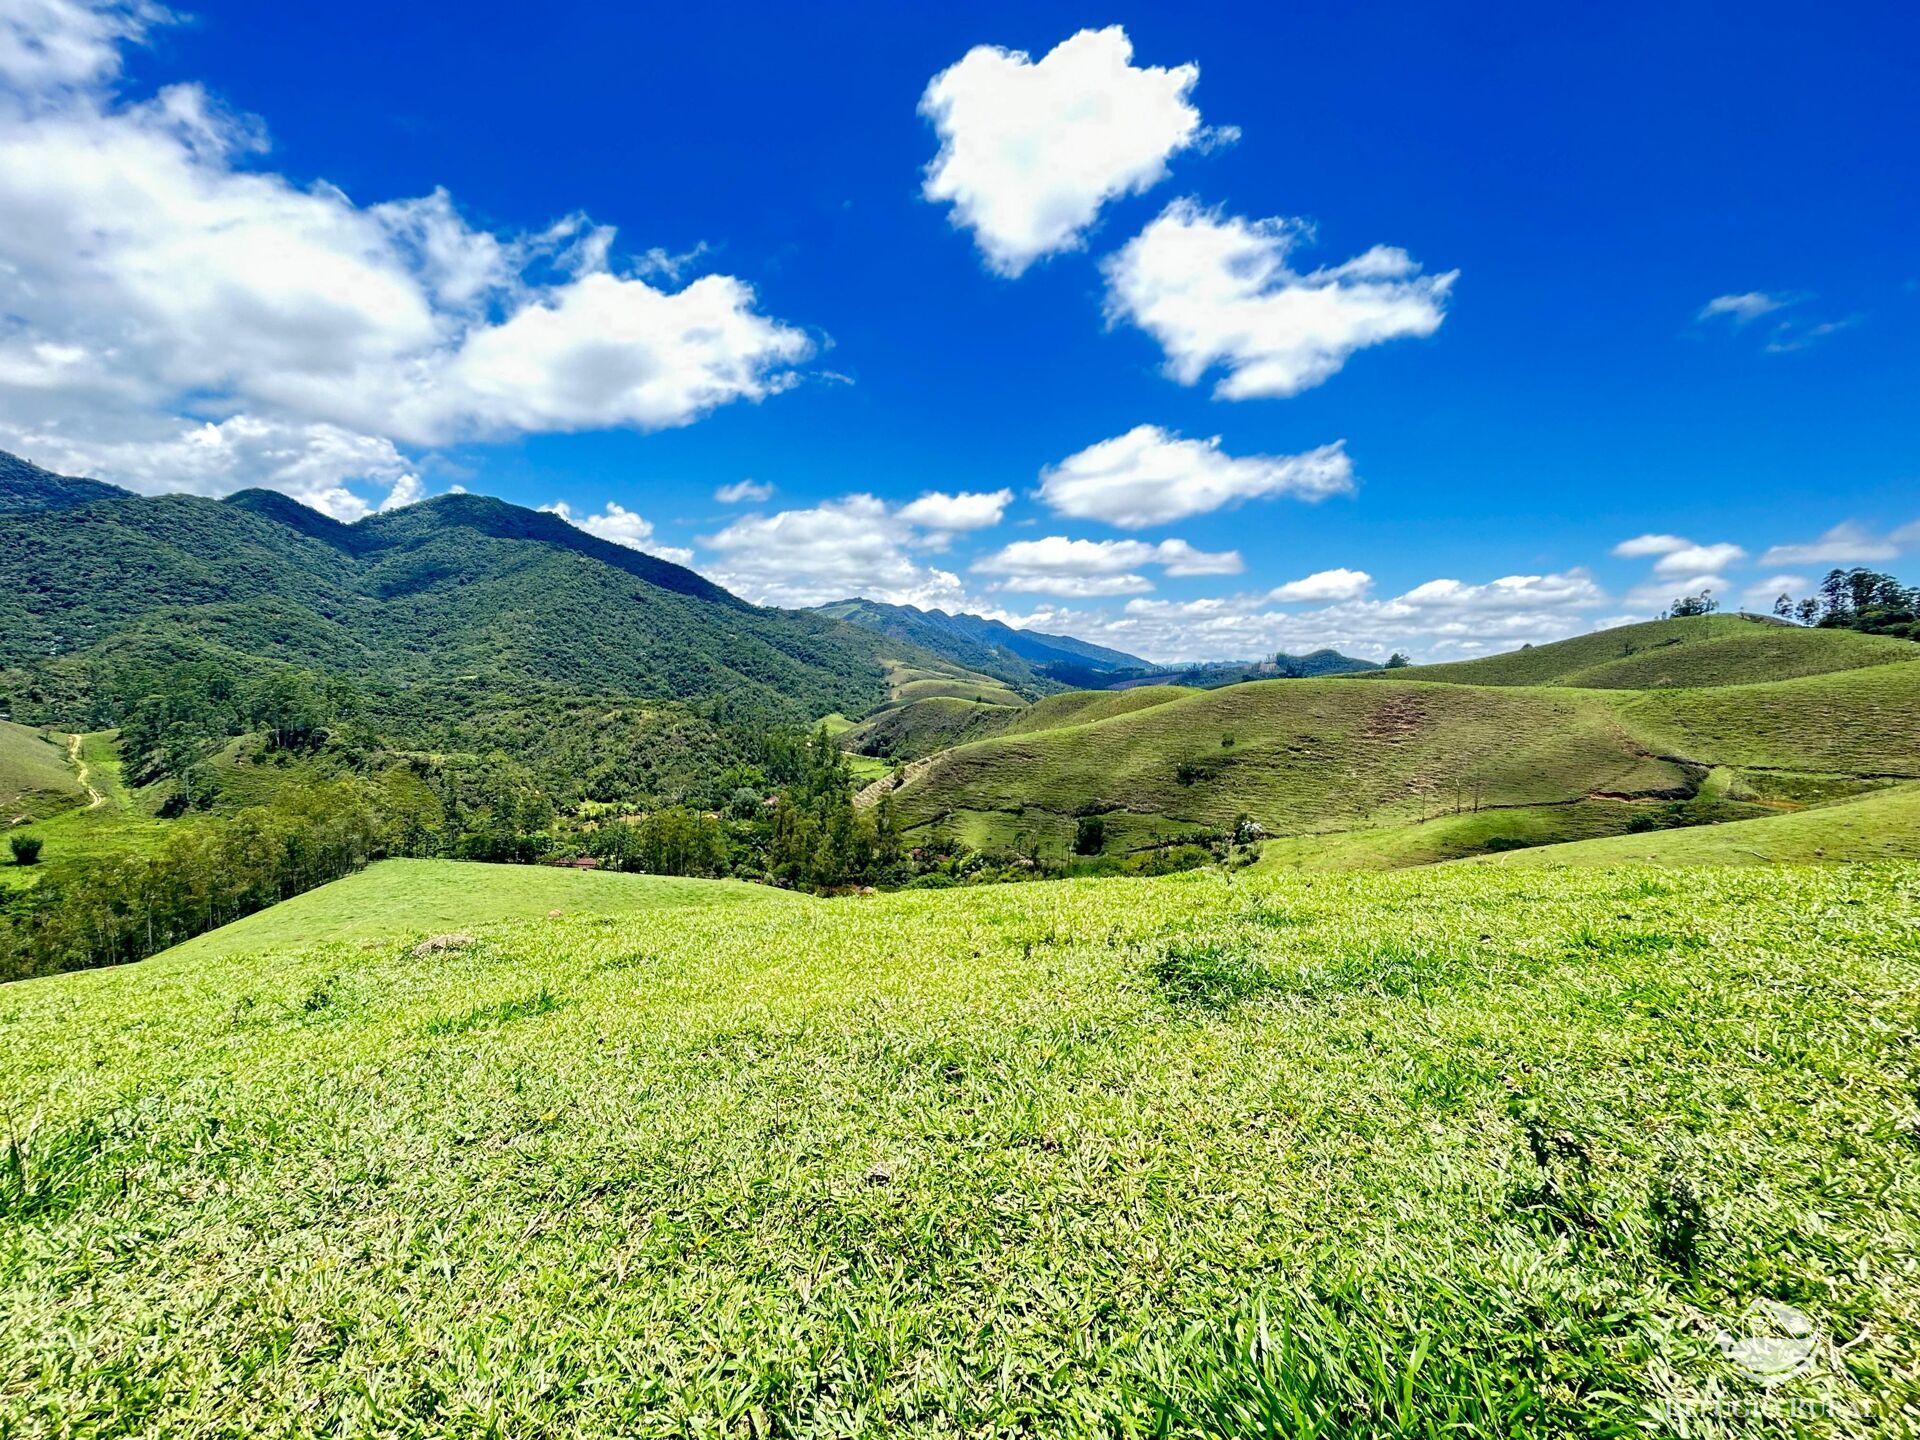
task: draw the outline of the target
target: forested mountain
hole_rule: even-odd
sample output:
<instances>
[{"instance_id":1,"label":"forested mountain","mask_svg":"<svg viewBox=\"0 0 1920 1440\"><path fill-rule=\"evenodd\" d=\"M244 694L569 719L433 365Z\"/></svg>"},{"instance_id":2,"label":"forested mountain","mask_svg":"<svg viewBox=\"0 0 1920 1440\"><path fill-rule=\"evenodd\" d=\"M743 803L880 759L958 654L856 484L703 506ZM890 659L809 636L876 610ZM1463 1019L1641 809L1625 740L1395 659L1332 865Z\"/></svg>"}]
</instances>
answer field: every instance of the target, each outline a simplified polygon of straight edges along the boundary
<instances>
[{"instance_id":1,"label":"forested mountain","mask_svg":"<svg viewBox=\"0 0 1920 1440\"><path fill-rule=\"evenodd\" d=\"M985 617L851 598L816 608L816 613L848 621L924 648L962 665L1021 685L1047 679L1082 685L1097 685L1102 674L1152 668L1150 663L1132 655L1066 636L1018 629Z\"/></svg>"},{"instance_id":2,"label":"forested mountain","mask_svg":"<svg viewBox=\"0 0 1920 1440\"><path fill-rule=\"evenodd\" d=\"M448 495L346 526L272 492L246 491L219 501L186 495L140 496L97 482L57 476L0 454L0 686L21 719L37 720L86 702L113 672L210 659L244 672L279 663L347 677L374 695L449 681L492 695L586 694L678 698L738 697L773 714L800 720L835 710L862 714L887 694L880 657L917 654L909 644L822 615L753 607L686 568L596 538L550 515L478 496Z\"/></svg>"}]
</instances>

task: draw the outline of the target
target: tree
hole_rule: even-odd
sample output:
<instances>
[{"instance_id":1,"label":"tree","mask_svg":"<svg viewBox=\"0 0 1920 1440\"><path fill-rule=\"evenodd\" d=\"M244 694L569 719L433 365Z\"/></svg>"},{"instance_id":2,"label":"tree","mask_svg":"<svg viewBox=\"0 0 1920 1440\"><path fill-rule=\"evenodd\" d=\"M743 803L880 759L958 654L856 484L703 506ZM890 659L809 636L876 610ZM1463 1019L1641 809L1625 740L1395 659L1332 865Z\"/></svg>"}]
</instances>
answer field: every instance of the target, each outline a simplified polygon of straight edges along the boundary
<instances>
[{"instance_id":1,"label":"tree","mask_svg":"<svg viewBox=\"0 0 1920 1440\"><path fill-rule=\"evenodd\" d=\"M1806 597L1799 601L1794 609L1795 618L1802 624L1808 626L1814 626L1820 617L1820 603L1815 597Z\"/></svg>"},{"instance_id":2,"label":"tree","mask_svg":"<svg viewBox=\"0 0 1920 1440\"><path fill-rule=\"evenodd\" d=\"M1074 847L1076 855L1091 856L1101 853L1105 843L1105 821L1100 815L1086 815L1077 819Z\"/></svg>"},{"instance_id":3,"label":"tree","mask_svg":"<svg viewBox=\"0 0 1920 1440\"><path fill-rule=\"evenodd\" d=\"M1404 651L1395 651L1385 663L1384 668L1390 669L1408 668L1412 663L1409 656Z\"/></svg>"},{"instance_id":4,"label":"tree","mask_svg":"<svg viewBox=\"0 0 1920 1440\"><path fill-rule=\"evenodd\" d=\"M23 866L29 866L38 862L42 851L43 842L40 837L28 834L16 834L9 837L9 848L16 863Z\"/></svg>"},{"instance_id":5,"label":"tree","mask_svg":"<svg viewBox=\"0 0 1920 1440\"><path fill-rule=\"evenodd\" d=\"M1771 612L1776 616L1784 618L1791 618L1794 612L1794 603L1790 595L1784 592L1776 598Z\"/></svg>"},{"instance_id":6,"label":"tree","mask_svg":"<svg viewBox=\"0 0 1920 1440\"><path fill-rule=\"evenodd\" d=\"M1697 594L1681 596L1675 599L1664 618L1686 618L1710 615L1718 610L1719 606L1710 589L1704 589Z\"/></svg>"}]
</instances>

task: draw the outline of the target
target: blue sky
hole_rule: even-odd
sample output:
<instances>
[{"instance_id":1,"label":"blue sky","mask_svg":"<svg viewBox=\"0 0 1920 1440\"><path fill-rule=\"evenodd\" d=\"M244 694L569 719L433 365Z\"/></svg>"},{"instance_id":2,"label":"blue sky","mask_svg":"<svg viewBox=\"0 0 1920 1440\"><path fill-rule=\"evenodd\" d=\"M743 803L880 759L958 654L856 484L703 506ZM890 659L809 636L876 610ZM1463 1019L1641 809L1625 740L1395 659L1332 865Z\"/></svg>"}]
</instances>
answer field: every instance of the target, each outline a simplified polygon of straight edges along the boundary
<instances>
[{"instance_id":1,"label":"blue sky","mask_svg":"<svg viewBox=\"0 0 1920 1440\"><path fill-rule=\"evenodd\" d=\"M687 561L756 600L807 604L855 593L992 612L1165 658L1243 656L1322 643L1444 659L1645 615L1705 582L1730 605L1847 562L1920 569L1920 109L1909 78L1920 26L1907 7L1621 6L1580 23L1521 7L840 6L737 8L720 21L681 7L295 7L203 2L182 15L72 0L0 0L0 438L0 447L148 490L275 485L343 516L457 486L563 512L597 532Z\"/></svg>"}]
</instances>

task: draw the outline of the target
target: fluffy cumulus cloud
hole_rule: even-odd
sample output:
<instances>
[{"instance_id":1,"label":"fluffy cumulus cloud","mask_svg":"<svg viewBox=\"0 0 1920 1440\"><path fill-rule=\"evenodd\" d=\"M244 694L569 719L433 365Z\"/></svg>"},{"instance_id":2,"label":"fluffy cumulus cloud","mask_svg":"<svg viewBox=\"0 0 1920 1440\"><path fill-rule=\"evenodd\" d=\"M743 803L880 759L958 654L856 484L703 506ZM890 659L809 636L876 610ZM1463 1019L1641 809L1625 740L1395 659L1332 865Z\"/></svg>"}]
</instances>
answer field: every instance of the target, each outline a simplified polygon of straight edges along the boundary
<instances>
[{"instance_id":1,"label":"fluffy cumulus cloud","mask_svg":"<svg viewBox=\"0 0 1920 1440\"><path fill-rule=\"evenodd\" d=\"M1404 250L1380 245L1339 265L1298 273L1289 262L1295 249L1311 238L1311 228L1300 220L1249 220L1204 209L1191 200L1179 200L1104 263L1109 321L1133 323L1154 337L1166 353L1166 373L1181 384L1194 385L1215 367L1225 370L1213 393L1225 399L1290 396L1327 380L1358 350L1398 338L1430 336L1441 326L1457 271L1427 276Z\"/></svg>"},{"instance_id":2,"label":"fluffy cumulus cloud","mask_svg":"<svg viewBox=\"0 0 1920 1440\"><path fill-rule=\"evenodd\" d=\"M929 608L964 606L967 591L957 575L925 564L913 552L926 546L928 539L897 511L873 495L855 494L807 508L744 516L700 542L718 557L703 569L712 579L755 603L803 607L856 596Z\"/></svg>"},{"instance_id":3,"label":"fluffy cumulus cloud","mask_svg":"<svg viewBox=\"0 0 1920 1440\"><path fill-rule=\"evenodd\" d=\"M1701 544L1682 536L1665 533L1646 533L1621 542L1613 547L1612 555L1627 559L1652 559L1650 577L1626 593L1624 600L1635 618L1645 618L1664 609L1680 597L1708 592L1723 598L1732 586L1724 572L1747 561L1748 553L1742 546L1729 542Z\"/></svg>"},{"instance_id":4,"label":"fluffy cumulus cloud","mask_svg":"<svg viewBox=\"0 0 1920 1440\"><path fill-rule=\"evenodd\" d=\"M121 49L170 17L156 6L65 0L12 0L0 19L0 343L0 446L150 490L227 483L193 438L209 423L225 434L273 433L277 463L258 470L243 452L231 484L270 484L339 512L361 506L347 482L393 483L406 468L395 447L615 426L655 429L683 425L721 405L764 398L789 387L814 344L804 332L766 316L745 281L715 273L669 289L648 282L658 265L615 261L612 231L573 216L537 233L499 234L471 225L445 193L364 206L328 183L301 183L267 169L262 125L224 110L197 85L173 85L146 99L123 96L115 85ZM305 435L321 454L300 463L285 448ZM339 461L358 446L370 468L341 470ZM169 472L159 461L175 454L200 462Z\"/></svg>"},{"instance_id":5,"label":"fluffy cumulus cloud","mask_svg":"<svg viewBox=\"0 0 1920 1440\"><path fill-rule=\"evenodd\" d=\"M1344 601L1360 598L1371 588L1372 578L1367 572L1346 568L1334 568L1281 584L1268 593L1267 600L1276 603Z\"/></svg>"},{"instance_id":6,"label":"fluffy cumulus cloud","mask_svg":"<svg viewBox=\"0 0 1920 1440\"><path fill-rule=\"evenodd\" d=\"M1155 566L1174 578L1241 573L1245 564L1237 552L1205 552L1178 538L1154 544L1131 540L1092 541L1052 535L1043 539L1013 542L975 562L973 571L995 578L999 590L1073 598L1139 594L1153 589L1153 582L1139 570Z\"/></svg>"},{"instance_id":7,"label":"fluffy cumulus cloud","mask_svg":"<svg viewBox=\"0 0 1920 1440\"><path fill-rule=\"evenodd\" d=\"M568 502L558 501L542 509L603 540L682 565L692 565L695 552L686 548L659 544L654 541L654 525L645 518L615 502L609 501L600 513L582 516L575 514Z\"/></svg>"},{"instance_id":8,"label":"fluffy cumulus cloud","mask_svg":"<svg viewBox=\"0 0 1920 1440\"><path fill-rule=\"evenodd\" d=\"M771 498L776 488L771 484L759 482L748 478L718 487L714 492L716 500L723 504L732 505L747 503L761 503Z\"/></svg>"},{"instance_id":9,"label":"fluffy cumulus cloud","mask_svg":"<svg viewBox=\"0 0 1920 1440\"><path fill-rule=\"evenodd\" d=\"M1008 488L990 492L925 493L899 510L900 517L910 523L938 532L966 531L986 528L998 524L1007 505L1011 503L1013 496Z\"/></svg>"},{"instance_id":10,"label":"fluffy cumulus cloud","mask_svg":"<svg viewBox=\"0 0 1920 1440\"><path fill-rule=\"evenodd\" d=\"M1288 496L1314 500L1353 489L1353 468L1342 441L1292 456L1259 455L1236 457L1223 452L1220 436L1205 440L1187 439L1154 425L1140 425L1120 436L1095 444L1042 471L1040 497L1055 513L1107 522L1125 528L1142 528L1216 510L1248 500Z\"/></svg>"},{"instance_id":11,"label":"fluffy cumulus cloud","mask_svg":"<svg viewBox=\"0 0 1920 1440\"><path fill-rule=\"evenodd\" d=\"M1121 27L1079 31L1035 63L1027 53L981 45L929 82L919 106L938 134L940 150L926 171L922 192L929 201L951 204L953 224L970 229L990 269L1015 277L1042 256L1083 246L1085 231L1108 200L1148 189L1165 177L1168 158L1182 149L1232 139L1234 131L1205 129L1188 98L1198 78L1198 66L1135 67L1131 42Z\"/></svg>"}]
</instances>

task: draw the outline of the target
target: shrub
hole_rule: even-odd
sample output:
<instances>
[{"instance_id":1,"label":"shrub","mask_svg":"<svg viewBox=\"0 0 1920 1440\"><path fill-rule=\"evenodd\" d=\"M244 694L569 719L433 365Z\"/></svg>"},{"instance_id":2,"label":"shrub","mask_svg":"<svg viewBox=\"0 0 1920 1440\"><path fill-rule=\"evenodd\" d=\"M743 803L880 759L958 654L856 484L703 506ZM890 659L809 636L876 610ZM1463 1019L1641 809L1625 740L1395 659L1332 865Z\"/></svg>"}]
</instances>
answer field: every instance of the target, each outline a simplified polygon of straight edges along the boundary
<instances>
[{"instance_id":1,"label":"shrub","mask_svg":"<svg viewBox=\"0 0 1920 1440\"><path fill-rule=\"evenodd\" d=\"M1268 987L1272 982L1267 970L1240 948L1217 942L1182 941L1171 944L1147 968L1148 975L1173 1001L1211 1008L1225 1008Z\"/></svg>"},{"instance_id":2,"label":"shrub","mask_svg":"<svg viewBox=\"0 0 1920 1440\"><path fill-rule=\"evenodd\" d=\"M1103 850L1105 842L1105 823L1103 817L1096 815L1087 815L1077 819L1074 846L1075 854L1082 856L1097 855Z\"/></svg>"},{"instance_id":3,"label":"shrub","mask_svg":"<svg viewBox=\"0 0 1920 1440\"><path fill-rule=\"evenodd\" d=\"M43 840L38 836L26 834L17 834L9 837L9 848L16 863L25 866L32 865L38 862L43 848Z\"/></svg>"}]
</instances>

